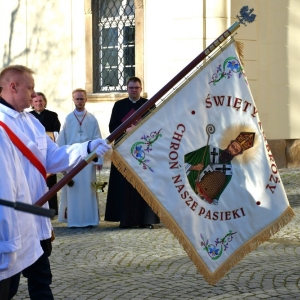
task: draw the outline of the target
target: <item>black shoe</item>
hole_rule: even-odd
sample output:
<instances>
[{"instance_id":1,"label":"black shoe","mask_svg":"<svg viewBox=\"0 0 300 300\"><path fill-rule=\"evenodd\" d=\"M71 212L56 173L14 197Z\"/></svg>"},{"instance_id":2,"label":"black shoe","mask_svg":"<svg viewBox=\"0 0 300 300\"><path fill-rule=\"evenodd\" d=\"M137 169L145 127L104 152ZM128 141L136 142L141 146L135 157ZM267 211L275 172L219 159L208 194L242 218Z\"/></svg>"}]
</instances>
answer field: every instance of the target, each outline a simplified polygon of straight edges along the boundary
<instances>
[{"instance_id":1,"label":"black shoe","mask_svg":"<svg viewBox=\"0 0 300 300\"><path fill-rule=\"evenodd\" d=\"M124 226L120 224L119 227L119 228L126 229L131 228L128 226Z\"/></svg>"},{"instance_id":2,"label":"black shoe","mask_svg":"<svg viewBox=\"0 0 300 300\"><path fill-rule=\"evenodd\" d=\"M154 226L151 224L145 224L143 225L139 225L139 228L143 228L154 229Z\"/></svg>"}]
</instances>

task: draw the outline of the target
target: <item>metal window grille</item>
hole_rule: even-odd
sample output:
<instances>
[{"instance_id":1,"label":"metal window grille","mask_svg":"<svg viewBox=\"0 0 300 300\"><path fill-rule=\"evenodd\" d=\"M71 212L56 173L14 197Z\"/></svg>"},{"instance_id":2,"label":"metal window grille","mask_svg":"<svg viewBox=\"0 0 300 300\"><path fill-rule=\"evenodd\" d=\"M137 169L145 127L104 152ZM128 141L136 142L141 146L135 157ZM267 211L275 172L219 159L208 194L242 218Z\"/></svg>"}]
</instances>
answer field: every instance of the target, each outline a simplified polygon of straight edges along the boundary
<instances>
[{"instance_id":1,"label":"metal window grille","mask_svg":"<svg viewBox=\"0 0 300 300\"><path fill-rule=\"evenodd\" d=\"M134 76L135 72L135 15L134 0L98 0L96 5L98 14L96 36L93 41L96 45L94 56L94 92L121 92L127 90L126 83L129 77Z\"/></svg>"}]
</instances>

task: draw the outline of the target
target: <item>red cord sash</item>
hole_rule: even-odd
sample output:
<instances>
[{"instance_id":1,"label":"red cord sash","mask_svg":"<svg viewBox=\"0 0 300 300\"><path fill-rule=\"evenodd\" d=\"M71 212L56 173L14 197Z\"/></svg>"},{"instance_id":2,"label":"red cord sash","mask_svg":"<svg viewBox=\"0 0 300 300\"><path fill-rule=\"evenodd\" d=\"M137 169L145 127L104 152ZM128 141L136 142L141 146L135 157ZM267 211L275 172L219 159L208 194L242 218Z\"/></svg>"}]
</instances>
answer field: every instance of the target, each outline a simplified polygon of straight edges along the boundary
<instances>
[{"instance_id":1,"label":"red cord sash","mask_svg":"<svg viewBox=\"0 0 300 300\"><path fill-rule=\"evenodd\" d=\"M22 153L38 170L41 173L45 180L46 180L47 176L47 173L44 167L41 163L36 157L27 147L13 132L6 124L1 121L0 122L0 126L2 126L5 130L13 143Z\"/></svg>"}]
</instances>

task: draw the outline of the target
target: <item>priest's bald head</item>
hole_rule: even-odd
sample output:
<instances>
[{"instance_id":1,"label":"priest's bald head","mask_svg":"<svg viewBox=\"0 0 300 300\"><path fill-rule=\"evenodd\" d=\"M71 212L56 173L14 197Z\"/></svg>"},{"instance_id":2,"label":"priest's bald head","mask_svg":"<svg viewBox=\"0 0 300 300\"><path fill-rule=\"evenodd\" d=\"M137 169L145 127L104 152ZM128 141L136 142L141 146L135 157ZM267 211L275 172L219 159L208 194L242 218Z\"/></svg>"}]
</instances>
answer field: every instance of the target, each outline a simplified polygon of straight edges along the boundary
<instances>
[{"instance_id":1,"label":"priest's bald head","mask_svg":"<svg viewBox=\"0 0 300 300\"><path fill-rule=\"evenodd\" d=\"M32 75L34 71L27 67L22 65L10 65L2 70L0 74L0 87L2 88L1 93L1 97L8 103L17 111L20 112L24 110L25 108L29 108L32 100L36 95L34 88L34 79Z\"/></svg>"}]
</instances>

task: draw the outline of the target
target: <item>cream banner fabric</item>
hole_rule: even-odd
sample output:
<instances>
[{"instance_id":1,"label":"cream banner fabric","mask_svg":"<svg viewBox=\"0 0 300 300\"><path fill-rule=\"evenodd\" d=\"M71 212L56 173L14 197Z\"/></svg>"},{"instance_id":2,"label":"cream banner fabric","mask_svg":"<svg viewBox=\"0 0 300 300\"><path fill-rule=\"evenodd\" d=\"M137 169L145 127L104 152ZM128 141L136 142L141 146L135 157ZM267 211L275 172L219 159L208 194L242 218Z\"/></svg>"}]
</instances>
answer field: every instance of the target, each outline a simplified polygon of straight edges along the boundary
<instances>
[{"instance_id":1,"label":"cream banner fabric","mask_svg":"<svg viewBox=\"0 0 300 300\"><path fill-rule=\"evenodd\" d=\"M277 167L268 144L248 82L235 47L235 43L230 43L217 54L204 66L192 75L115 147L112 157L113 163L141 194L181 243L189 256L207 281L213 284L223 277L227 271L261 243L265 241L291 220L294 214L288 202Z\"/></svg>"}]
</instances>

